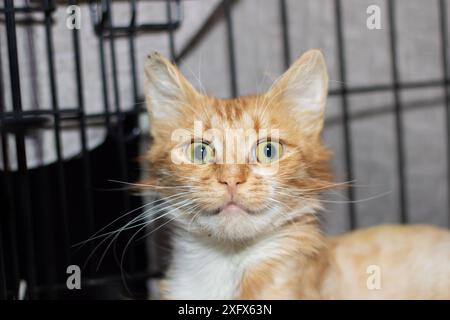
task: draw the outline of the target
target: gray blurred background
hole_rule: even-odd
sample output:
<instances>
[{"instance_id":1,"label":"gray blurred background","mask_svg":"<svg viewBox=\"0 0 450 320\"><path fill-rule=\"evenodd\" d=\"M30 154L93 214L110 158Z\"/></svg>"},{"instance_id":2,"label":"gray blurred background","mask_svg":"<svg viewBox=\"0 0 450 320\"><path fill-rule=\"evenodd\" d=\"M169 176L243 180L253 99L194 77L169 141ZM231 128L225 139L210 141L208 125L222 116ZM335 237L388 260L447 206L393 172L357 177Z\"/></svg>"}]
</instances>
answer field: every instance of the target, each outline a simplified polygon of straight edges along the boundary
<instances>
[{"instance_id":1,"label":"gray blurred background","mask_svg":"<svg viewBox=\"0 0 450 320\"><path fill-rule=\"evenodd\" d=\"M354 165L355 193L358 227L399 221L399 204L396 141L394 117L394 97L391 90L349 95L348 100L351 118L352 157ZM402 89L400 95L404 113L408 214L411 223L430 223L448 227L446 134L444 86L437 86L418 89ZM264 91L285 68L283 61L282 33L278 0L239 0L231 7L236 58L238 94L242 95ZM347 80L345 84L348 88L375 85L388 85L392 83L391 57L389 47L389 28L387 0L342 0L342 8ZM396 0L397 52L400 82L413 82L443 79L438 0ZM320 48L326 57L330 75L330 89L335 90L341 87L336 36L335 2L330 0L287 0L291 61L310 48ZM212 95L225 98L231 95L226 27L223 15L210 27L202 40L179 63L180 68L196 87L203 88ZM17 31L23 104L25 110L51 108L48 69L45 57L45 29L40 26L27 27L19 25ZM66 6L59 6L54 16L55 59L58 87L58 97L62 108L70 108L77 104L70 30L66 26ZM88 6L84 3L81 7L81 30L82 62L86 108L88 113L102 112L102 94L97 39L94 34ZM324 138L334 155L332 164L337 182L346 180L341 96L334 95L329 98ZM220 0L182 0L183 23L175 32L175 52L184 47L218 4ZM326 230L333 233L345 231L349 228L345 189L326 196L324 223ZM53 132L44 130L27 139L28 166L34 167L55 161ZM134 107L127 39L119 38L117 42L118 69L121 107L125 109ZM143 63L147 54L155 49L169 56L169 41L166 33L140 33L136 39L136 46L139 80L142 95ZM166 5L159 1L139 1L138 20L156 22L166 20ZM81 151L77 131L65 130L62 135L64 156L69 159ZM0 24L0 41L7 107L11 105L6 46L6 32ZM369 30L366 25L367 7L375 4L381 8L381 29ZM113 5L114 23L125 24L130 20L129 3L118 1ZM88 132L90 149L98 146L106 136L102 127L89 127ZM147 118L142 115L142 128L144 132L148 129ZM12 139L9 148L14 149Z\"/></svg>"}]
</instances>

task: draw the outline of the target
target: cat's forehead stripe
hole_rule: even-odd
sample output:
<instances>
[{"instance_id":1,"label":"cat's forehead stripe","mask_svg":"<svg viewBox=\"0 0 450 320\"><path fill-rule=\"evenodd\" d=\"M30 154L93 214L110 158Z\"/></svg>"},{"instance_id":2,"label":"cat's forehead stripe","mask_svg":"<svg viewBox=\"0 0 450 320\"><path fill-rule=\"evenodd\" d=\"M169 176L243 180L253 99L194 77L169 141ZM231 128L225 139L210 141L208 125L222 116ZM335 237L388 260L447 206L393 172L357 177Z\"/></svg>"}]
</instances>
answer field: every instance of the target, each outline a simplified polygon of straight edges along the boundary
<instances>
[{"instance_id":1,"label":"cat's forehead stripe","mask_svg":"<svg viewBox=\"0 0 450 320\"><path fill-rule=\"evenodd\" d=\"M216 112L211 115L209 125L213 128L229 128L244 129L255 128L255 122L250 112L245 110L245 106L241 100L235 99L236 100L222 101L216 101L216 106L215 110Z\"/></svg>"}]
</instances>

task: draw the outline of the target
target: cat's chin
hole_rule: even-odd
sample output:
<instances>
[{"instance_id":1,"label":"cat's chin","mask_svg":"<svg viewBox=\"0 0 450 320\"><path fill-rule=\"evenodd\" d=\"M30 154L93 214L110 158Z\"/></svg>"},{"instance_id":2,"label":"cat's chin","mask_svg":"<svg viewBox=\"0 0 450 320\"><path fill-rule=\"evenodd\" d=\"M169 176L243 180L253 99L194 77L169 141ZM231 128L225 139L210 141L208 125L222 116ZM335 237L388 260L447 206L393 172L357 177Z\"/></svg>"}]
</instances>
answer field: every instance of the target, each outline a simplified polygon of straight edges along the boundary
<instances>
[{"instance_id":1,"label":"cat's chin","mask_svg":"<svg viewBox=\"0 0 450 320\"><path fill-rule=\"evenodd\" d=\"M228 242L243 241L254 238L262 234L266 233L274 228L278 221L282 216L273 210L264 209L258 210L252 209L250 210L240 204L232 203L228 203L215 210L204 211L203 214L197 215L194 220L187 218L189 231L200 234L207 235L209 239L216 239L225 243Z\"/></svg>"}]
</instances>

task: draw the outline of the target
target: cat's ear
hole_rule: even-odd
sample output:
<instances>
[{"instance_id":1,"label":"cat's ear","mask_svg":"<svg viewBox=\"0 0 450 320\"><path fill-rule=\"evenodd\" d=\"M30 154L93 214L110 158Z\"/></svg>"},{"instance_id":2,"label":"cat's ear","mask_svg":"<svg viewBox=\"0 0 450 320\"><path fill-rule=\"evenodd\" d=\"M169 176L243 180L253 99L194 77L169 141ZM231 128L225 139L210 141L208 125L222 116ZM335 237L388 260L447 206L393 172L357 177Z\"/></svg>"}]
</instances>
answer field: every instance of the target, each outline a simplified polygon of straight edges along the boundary
<instances>
[{"instance_id":1,"label":"cat's ear","mask_svg":"<svg viewBox=\"0 0 450 320\"><path fill-rule=\"evenodd\" d=\"M184 77L175 65L162 55L157 52L148 55L145 65L145 73L146 77L145 84L145 95L147 107L151 117L152 121L173 121L174 118L180 115L186 105L199 94L193 87Z\"/></svg>"},{"instance_id":2,"label":"cat's ear","mask_svg":"<svg viewBox=\"0 0 450 320\"><path fill-rule=\"evenodd\" d=\"M320 133L323 125L323 120L328 88L328 77L327 70L324 58L320 51L314 49L306 52L276 81L269 93L273 101L277 101L287 106L292 114L298 117L299 123L303 129L311 133Z\"/></svg>"}]
</instances>

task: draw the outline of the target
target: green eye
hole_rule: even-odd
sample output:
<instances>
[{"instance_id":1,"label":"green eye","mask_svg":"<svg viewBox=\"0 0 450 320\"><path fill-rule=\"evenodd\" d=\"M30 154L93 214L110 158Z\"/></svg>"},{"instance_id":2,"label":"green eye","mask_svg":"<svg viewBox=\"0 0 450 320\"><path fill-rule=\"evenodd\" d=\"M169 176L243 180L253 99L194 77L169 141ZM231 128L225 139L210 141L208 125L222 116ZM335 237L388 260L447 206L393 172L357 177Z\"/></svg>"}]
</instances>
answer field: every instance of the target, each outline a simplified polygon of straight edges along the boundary
<instances>
[{"instance_id":1,"label":"green eye","mask_svg":"<svg viewBox=\"0 0 450 320\"><path fill-rule=\"evenodd\" d=\"M256 157L259 163L271 163L281 158L283 151L282 145L278 142L272 141L264 141L257 144L256 149Z\"/></svg>"},{"instance_id":2,"label":"green eye","mask_svg":"<svg viewBox=\"0 0 450 320\"><path fill-rule=\"evenodd\" d=\"M190 162L197 164L205 164L211 161L214 157L214 149L208 144L204 142L192 142L188 147L186 153L186 155Z\"/></svg>"}]
</instances>

